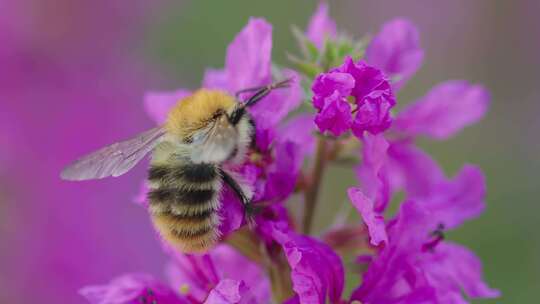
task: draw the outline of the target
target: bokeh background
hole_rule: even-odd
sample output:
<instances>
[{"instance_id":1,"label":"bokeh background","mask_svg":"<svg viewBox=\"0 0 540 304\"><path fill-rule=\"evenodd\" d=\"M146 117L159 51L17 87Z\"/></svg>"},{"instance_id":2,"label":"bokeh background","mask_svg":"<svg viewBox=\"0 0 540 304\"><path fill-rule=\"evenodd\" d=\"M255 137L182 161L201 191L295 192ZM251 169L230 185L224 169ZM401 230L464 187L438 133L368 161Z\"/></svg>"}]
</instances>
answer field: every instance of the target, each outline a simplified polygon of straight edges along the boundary
<instances>
[{"instance_id":1,"label":"bokeh background","mask_svg":"<svg viewBox=\"0 0 540 304\"><path fill-rule=\"evenodd\" d=\"M146 212L133 202L145 173L144 164L121 178L96 182L70 183L60 181L58 175L63 166L82 154L151 127L152 123L144 113L142 99L146 91L198 87L205 67L222 67L226 46L251 16L265 16L274 26L274 60L287 64L285 53L296 50L289 25L305 26L318 1L250 1L36 0L1 0L0 8L0 303L85 303L76 292L82 285L105 282L123 272L145 271L160 275L166 260L154 237ZM540 18L540 2L535 0L507 1L476 0L434 1L341 1L330 1L332 15L341 29L357 37L367 33L375 33L386 20L399 16L410 18L418 25L427 57L423 67L399 95L400 106L420 96L435 84L446 79L464 79L487 85L493 97L489 114L483 121L448 141L422 144L443 166L452 176L464 162L479 164L486 172L488 184L488 208L482 217L465 225L448 237L470 247L483 259L487 283L502 290L503 298L482 303L537 303L540 284L539 183L540 161ZM354 182L352 174L337 168L329 172L336 177L323 188L322 208L333 209L345 198L344 189ZM330 221L320 209L316 217L319 228Z\"/></svg>"}]
</instances>

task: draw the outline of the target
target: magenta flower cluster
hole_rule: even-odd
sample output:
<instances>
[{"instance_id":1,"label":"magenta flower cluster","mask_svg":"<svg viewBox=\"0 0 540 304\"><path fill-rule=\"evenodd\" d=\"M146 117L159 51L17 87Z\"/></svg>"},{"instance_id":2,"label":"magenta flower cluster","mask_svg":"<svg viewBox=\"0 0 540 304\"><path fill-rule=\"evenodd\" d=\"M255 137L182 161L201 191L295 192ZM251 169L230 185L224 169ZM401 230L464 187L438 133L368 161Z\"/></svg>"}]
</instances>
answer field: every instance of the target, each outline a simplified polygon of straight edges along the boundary
<instances>
[{"instance_id":1,"label":"magenta flower cluster","mask_svg":"<svg viewBox=\"0 0 540 304\"><path fill-rule=\"evenodd\" d=\"M486 184L481 170L473 165L465 165L456 176L449 178L428 154L414 144L419 136L442 141L483 117L489 102L489 95L483 87L463 81L450 81L437 85L424 96L397 113L391 112L396 103L395 93L410 79L420 66L423 58L417 29L408 20L398 19L387 23L371 41L362 60L345 55L340 66L328 69L313 79L292 70L285 70L280 73L297 80L289 89L274 92L250 110L256 124L256 146L250 151L244 164L233 169L254 187L255 203L264 206L253 228L247 229L241 204L226 188L222 194L221 231L225 241L204 255L181 254L162 242L164 250L171 260L166 269L167 284L148 274L127 274L116 278L106 285L84 287L80 292L93 304L264 303L397 303L466 303L467 299L497 297L500 293L483 282L480 260L467 248L444 239L444 232L480 215L485 207ZM343 147L353 147L351 151L362 159L355 168L359 184L349 188L346 194L362 221L334 226L320 238L309 234L309 224L302 229L284 203L296 192L305 192L304 220L312 220L307 209L315 207L313 197L324 167L348 150ZM252 18L228 47L224 70L207 69L202 87L217 88L232 93L244 88L268 84L272 79L272 28L264 19ZM334 22L328 15L328 6L322 3L311 20L306 35L312 44L321 51L339 35ZM156 123L162 123L169 108L190 91L182 89L172 92L149 93L145 100L146 110ZM305 98L311 100L316 114L302 114L289 118ZM406 195L396 214L390 217L386 211L398 192ZM306 97L301 87L302 79L310 83L312 95ZM347 286L356 286L350 294L344 293L346 272L350 274ZM314 171L302 169L305 160L313 160ZM352 254L354 260L344 262ZM319 204L333 204L322 200Z\"/></svg>"},{"instance_id":2,"label":"magenta flower cluster","mask_svg":"<svg viewBox=\"0 0 540 304\"><path fill-rule=\"evenodd\" d=\"M313 106L320 111L314 119L321 132L329 131L333 136L338 136L350 130L356 136L361 138L366 130L372 134L377 134L387 129L391 125L390 111L396 102L390 83L379 69L373 67L362 61L355 64L351 57L347 57L343 65L317 77L312 88L314 94ZM352 106L350 103L352 98Z\"/></svg>"}]
</instances>

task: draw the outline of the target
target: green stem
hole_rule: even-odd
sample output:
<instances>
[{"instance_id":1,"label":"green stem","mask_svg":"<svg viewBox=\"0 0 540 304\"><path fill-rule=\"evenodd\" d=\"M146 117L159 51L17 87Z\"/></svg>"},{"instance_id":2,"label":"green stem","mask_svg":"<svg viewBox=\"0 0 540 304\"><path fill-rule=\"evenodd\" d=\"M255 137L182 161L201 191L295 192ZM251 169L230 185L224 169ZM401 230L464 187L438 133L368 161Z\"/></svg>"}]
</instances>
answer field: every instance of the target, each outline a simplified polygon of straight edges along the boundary
<instances>
[{"instance_id":1,"label":"green stem","mask_svg":"<svg viewBox=\"0 0 540 304\"><path fill-rule=\"evenodd\" d=\"M312 228L312 224L317 202L321 181L323 176L326 163L327 155L327 143L323 137L318 137L317 148L315 157L313 170L309 184L304 193L305 203L304 215L303 220L302 230L304 234L309 234Z\"/></svg>"}]
</instances>

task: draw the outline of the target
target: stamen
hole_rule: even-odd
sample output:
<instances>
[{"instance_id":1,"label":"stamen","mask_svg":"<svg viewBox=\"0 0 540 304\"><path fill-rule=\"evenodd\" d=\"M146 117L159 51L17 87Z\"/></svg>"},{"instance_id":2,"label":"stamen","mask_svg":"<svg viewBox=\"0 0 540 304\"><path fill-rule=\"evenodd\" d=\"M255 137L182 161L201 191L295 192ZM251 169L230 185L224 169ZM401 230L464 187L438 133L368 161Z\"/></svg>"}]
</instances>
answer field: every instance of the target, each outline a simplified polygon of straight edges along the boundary
<instances>
[{"instance_id":1,"label":"stamen","mask_svg":"<svg viewBox=\"0 0 540 304\"><path fill-rule=\"evenodd\" d=\"M431 240L427 242L422 245L422 252L424 252L428 251L432 252L439 243L443 241L445 237L444 232L444 224L440 223L439 223L436 230L431 233L431 235L435 237Z\"/></svg>"}]
</instances>

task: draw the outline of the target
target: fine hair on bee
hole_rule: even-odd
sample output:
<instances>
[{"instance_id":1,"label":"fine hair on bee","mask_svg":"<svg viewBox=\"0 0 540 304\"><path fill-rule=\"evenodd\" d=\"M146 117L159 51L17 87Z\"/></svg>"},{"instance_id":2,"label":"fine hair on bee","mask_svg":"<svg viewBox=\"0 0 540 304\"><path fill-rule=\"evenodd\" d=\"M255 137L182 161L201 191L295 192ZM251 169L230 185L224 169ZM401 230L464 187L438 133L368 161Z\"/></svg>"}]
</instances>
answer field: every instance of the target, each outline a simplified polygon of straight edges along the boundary
<instances>
[{"instance_id":1,"label":"fine hair on bee","mask_svg":"<svg viewBox=\"0 0 540 304\"><path fill-rule=\"evenodd\" d=\"M221 223L219 212L221 205L221 194L224 186L229 187L242 203L248 219L252 208L251 203L252 191L230 168L243 163L249 148L254 143L255 123L246 108L255 104L275 89L288 87L292 79L288 79L265 86L245 89L238 92L234 97L222 91L201 89L181 100L170 110L164 125L145 132L132 139L110 145L75 161L62 172L61 177L67 180L83 180L103 178L109 176L119 176L129 171L147 154L152 152L148 177L149 193L148 191L149 211L152 221L162 238L183 252L205 252L220 239L219 227ZM246 93L253 93L245 102L239 101L239 95Z\"/></svg>"}]
</instances>

